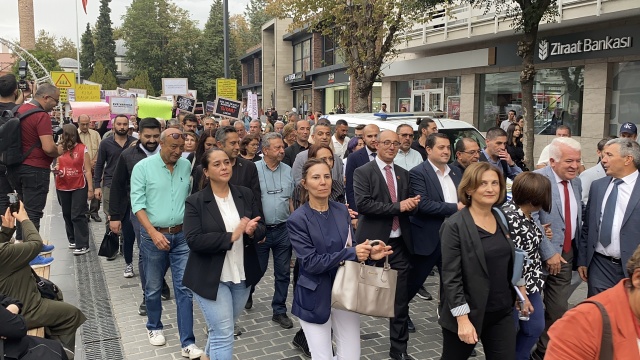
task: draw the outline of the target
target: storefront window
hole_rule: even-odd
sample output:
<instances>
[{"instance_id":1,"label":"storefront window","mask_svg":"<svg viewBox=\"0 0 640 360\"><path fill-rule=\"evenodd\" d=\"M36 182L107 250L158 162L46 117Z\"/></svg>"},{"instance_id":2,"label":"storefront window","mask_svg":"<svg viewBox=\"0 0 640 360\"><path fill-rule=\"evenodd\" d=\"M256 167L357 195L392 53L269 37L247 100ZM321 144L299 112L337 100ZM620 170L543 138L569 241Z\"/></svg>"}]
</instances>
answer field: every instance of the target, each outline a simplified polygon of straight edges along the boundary
<instances>
[{"instance_id":1,"label":"storefront window","mask_svg":"<svg viewBox=\"0 0 640 360\"><path fill-rule=\"evenodd\" d=\"M336 86L334 87L330 87L325 89L325 94L324 98L325 106L324 112L327 113L333 112L336 113L339 105L344 104L345 109L349 109L349 86Z\"/></svg>"},{"instance_id":2,"label":"storefront window","mask_svg":"<svg viewBox=\"0 0 640 360\"><path fill-rule=\"evenodd\" d=\"M309 87L308 89L303 89L295 90L293 94L294 96L294 105L298 110L298 114L306 114L306 112L312 110L311 105L312 107L312 91Z\"/></svg>"},{"instance_id":3,"label":"storefront window","mask_svg":"<svg viewBox=\"0 0 640 360\"><path fill-rule=\"evenodd\" d=\"M377 112L381 109L382 99L382 83L380 82L375 82L372 89L372 110L373 112ZM388 106L387 109L389 109ZM387 106L389 105L388 103Z\"/></svg>"},{"instance_id":4,"label":"storefront window","mask_svg":"<svg viewBox=\"0 0 640 360\"><path fill-rule=\"evenodd\" d=\"M446 117L451 119L460 120L460 101L461 77L446 77L444 80L444 91L445 103L446 109L444 109L447 113Z\"/></svg>"},{"instance_id":5,"label":"storefront window","mask_svg":"<svg viewBox=\"0 0 640 360\"><path fill-rule=\"evenodd\" d=\"M554 135L557 126L564 125L570 126L573 136L580 136L581 132L584 66L556 69L543 69L537 70L533 91L534 103L534 134ZM510 72L512 73L489 74L481 75L480 106L478 125L479 131L486 131L490 128L496 126L502 121L506 119L509 111L514 110L518 116L523 114L521 85L519 81L520 72Z\"/></svg>"},{"instance_id":6,"label":"storefront window","mask_svg":"<svg viewBox=\"0 0 640 360\"><path fill-rule=\"evenodd\" d=\"M640 62L628 62L614 64L610 122L610 135L619 135L620 125L626 122L638 123L638 115L640 112Z\"/></svg>"},{"instance_id":7,"label":"storefront window","mask_svg":"<svg viewBox=\"0 0 640 360\"><path fill-rule=\"evenodd\" d=\"M294 45L294 72L310 71L311 57L311 38L300 43Z\"/></svg>"}]
</instances>

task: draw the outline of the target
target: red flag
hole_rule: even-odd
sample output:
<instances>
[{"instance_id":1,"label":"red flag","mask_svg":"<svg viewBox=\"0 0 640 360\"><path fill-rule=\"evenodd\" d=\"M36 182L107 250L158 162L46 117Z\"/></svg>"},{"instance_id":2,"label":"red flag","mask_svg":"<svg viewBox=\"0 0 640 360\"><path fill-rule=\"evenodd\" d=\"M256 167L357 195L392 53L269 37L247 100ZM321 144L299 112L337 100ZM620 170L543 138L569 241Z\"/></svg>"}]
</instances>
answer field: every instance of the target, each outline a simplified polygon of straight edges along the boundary
<instances>
[{"instance_id":1,"label":"red flag","mask_svg":"<svg viewBox=\"0 0 640 360\"><path fill-rule=\"evenodd\" d=\"M88 0L82 0L82 3L85 14L87 14L87 4Z\"/></svg>"}]
</instances>

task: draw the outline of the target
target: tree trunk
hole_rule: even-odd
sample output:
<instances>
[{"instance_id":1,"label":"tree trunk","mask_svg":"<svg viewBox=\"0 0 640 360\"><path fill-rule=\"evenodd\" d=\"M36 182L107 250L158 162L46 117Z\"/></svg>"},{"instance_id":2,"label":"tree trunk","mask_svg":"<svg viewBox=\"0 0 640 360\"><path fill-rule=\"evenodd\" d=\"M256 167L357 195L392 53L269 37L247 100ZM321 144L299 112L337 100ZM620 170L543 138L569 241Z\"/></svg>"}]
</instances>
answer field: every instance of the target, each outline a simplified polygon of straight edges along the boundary
<instances>
[{"instance_id":1,"label":"tree trunk","mask_svg":"<svg viewBox=\"0 0 640 360\"><path fill-rule=\"evenodd\" d=\"M365 79L356 79L353 83L355 86L355 101L353 105L353 111L356 113L366 113L371 112L370 107L370 97L373 85L373 83Z\"/></svg>"},{"instance_id":2,"label":"tree trunk","mask_svg":"<svg viewBox=\"0 0 640 360\"><path fill-rule=\"evenodd\" d=\"M535 169L534 158L534 117L533 90L536 71L533 62L535 45L537 38L537 27L530 32L524 33L522 38L518 44L518 54L522 59L522 69L520 77L520 81L522 90L522 101L523 113L525 121L524 137L526 166L530 169Z\"/></svg>"}]
</instances>

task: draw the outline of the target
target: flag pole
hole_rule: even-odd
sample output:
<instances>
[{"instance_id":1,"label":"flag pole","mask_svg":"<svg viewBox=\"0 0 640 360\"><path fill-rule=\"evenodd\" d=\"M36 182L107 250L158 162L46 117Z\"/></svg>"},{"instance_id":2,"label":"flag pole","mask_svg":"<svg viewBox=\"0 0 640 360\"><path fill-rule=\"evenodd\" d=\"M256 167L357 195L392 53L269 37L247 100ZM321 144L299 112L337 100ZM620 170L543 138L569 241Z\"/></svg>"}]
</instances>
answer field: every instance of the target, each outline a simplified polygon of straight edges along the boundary
<instances>
[{"instance_id":1,"label":"flag pole","mask_svg":"<svg viewBox=\"0 0 640 360\"><path fill-rule=\"evenodd\" d=\"M81 77L80 72L81 68L80 61L80 45L81 47L80 41L79 26L78 5L78 0L75 0L75 13L76 17L77 47L77 78L77 83L80 84L81 82Z\"/></svg>"}]
</instances>

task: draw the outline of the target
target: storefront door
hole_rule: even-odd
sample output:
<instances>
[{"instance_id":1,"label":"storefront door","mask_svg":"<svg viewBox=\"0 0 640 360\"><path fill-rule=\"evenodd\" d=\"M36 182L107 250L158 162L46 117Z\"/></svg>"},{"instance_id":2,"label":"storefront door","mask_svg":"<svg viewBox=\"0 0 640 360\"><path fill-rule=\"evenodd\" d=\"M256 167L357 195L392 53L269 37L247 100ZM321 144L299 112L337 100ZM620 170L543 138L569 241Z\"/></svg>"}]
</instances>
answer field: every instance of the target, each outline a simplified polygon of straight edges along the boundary
<instances>
[{"instance_id":1,"label":"storefront door","mask_svg":"<svg viewBox=\"0 0 640 360\"><path fill-rule=\"evenodd\" d=\"M412 102L411 108L413 109L413 112L438 111L443 111L444 107L443 102L443 90L421 90L419 91L413 91Z\"/></svg>"}]
</instances>

